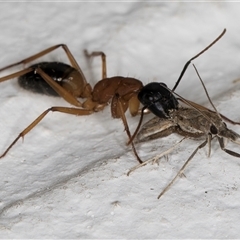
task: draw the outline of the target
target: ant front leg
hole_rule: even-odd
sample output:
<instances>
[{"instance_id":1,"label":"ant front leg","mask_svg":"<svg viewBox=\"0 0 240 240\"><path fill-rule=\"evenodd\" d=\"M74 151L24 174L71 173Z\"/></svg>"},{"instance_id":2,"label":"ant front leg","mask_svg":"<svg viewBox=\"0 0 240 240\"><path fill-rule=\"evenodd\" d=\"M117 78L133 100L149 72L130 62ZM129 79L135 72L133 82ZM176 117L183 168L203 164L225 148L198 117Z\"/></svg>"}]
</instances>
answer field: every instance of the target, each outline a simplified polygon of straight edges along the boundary
<instances>
[{"instance_id":1,"label":"ant front leg","mask_svg":"<svg viewBox=\"0 0 240 240\"><path fill-rule=\"evenodd\" d=\"M127 105L122 103L121 99L117 93L114 97L115 100L116 98L116 107L119 111L120 117L121 118L124 125L125 130L128 136L129 140L132 138L127 121L125 114L126 108L125 106L125 109L122 107ZM138 155L137 151L136 150L135 146L133 142L131 142L133 152L140 164L144 163L143 162ZM112 101L114 101L113 99Z\"/></svg>"}]
</instances>

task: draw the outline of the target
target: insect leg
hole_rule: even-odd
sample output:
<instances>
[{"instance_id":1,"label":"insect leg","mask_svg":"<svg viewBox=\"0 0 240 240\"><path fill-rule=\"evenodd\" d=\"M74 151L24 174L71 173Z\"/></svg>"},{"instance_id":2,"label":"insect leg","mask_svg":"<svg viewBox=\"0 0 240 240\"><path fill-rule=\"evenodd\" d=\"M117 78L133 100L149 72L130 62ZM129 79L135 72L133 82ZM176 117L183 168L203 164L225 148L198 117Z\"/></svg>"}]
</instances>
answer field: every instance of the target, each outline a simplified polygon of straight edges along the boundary
<instances>
[{"instance_id":1,"label":"insect leg","mask_svg":"<svg viewBox=\"0 0 240 240\"><path fill-rule=\"evenodd\" d=\"M36 68L38 69L33 70L37 73L52 87L55 91L69 103L75 106L80 107L82 106L81 102L78 101L76 97L71 94L58 84L48 75L40 68Z\"/></svg>"},{"instance_id":2,"label":"insect leg","mask_svg":"<svg viewBox=\"0 0 240 240\"><path fill-rule=\"evenodd\" d=\"M11 79L14 78L21 76L34 70L32 68L28 68L23 70L22 70L6 76L0 78L0 82L3 82Z\"/></svg>"},{"instance_id":3,"label":"insect leg","mask_svg":"<svg viewBox=\"0 0 240 240\"><path fill-rule=\"evenodd\" d=\"M85 55L89 58L91 57L100 56L101 56L102 62L102 79L107 78L107 70L106 57L105 53L101 51L95 51L91 53L90 52L89 54L87 50L84 50Z\"/></svg>"},{"instance_id":4,"label":"insect leg","mask_svg":"<svg viewBox=\"0 0 240 240\"><path fill-rule=\"evenodd\" d=\"M23 70L22 70L6 76L0 78L0 82L6 81L23 75L29 72L33 72L34 71L40 75L59 95L63 97L66 101L75 106L81 107L82 105L77 99L76 97L75 97L63 88L58 84L42 70L39 68L35 69L31 68L27 68Z\"/></svg>"},{"instance_id":5,"label":"insect leg","mask_svg":"<svg viewBox=\"0 0 240 240\"><path fill-rule=\"evenodd\" d=\"M180 175L182 175L184 170L187 165L197 152L197 151L203 147L207 144L208 140L206 140L198 146L191 155L188 159L184 164L180 170L179 170L177 174L172 180L164 189L159 195L158 198L159 199L171 186Z\"/></svg>"},{"instance_id":6,"label":"insect leg","mask_svg":"<svg viewBox=\"0 0 240 240\"><path fill-rule=\"evenodd\" d=\"M129 139L131 139L131 135L127 121L121 100L121 97L120 96L116 94L114 97L115 100L117 105L117 109L120 110L120 116L124 125L124 127ZM143 162L138 155L134 144L132 141L131 143L134 154L141 165L142 161Z\"/></svg>"},{"instance_id":7,"label":"insect leg","mask_svg":"<svg viewBox=\"0 0 240 240\"><path fill-rule=\"evenodd\" d=\"M221 137L217 137L220 145L221 149L227 153L233 156L240 158L240 154L225 148L224 139Z\"/></svg>"},{"instance_id":8,"label":"insect leg","mask_svg":"<svg viewBox=\"0 0 240 240\"><path fill-rule=\"evenodd\" d=\"M211 147L212 135L210 134L207 135L208 147L208 157L210 157L211 153Z\"/></svg>"},{"instance_id":9,"label":"insect leg","mask_svg":"<svg viewBox=\"0 0 240 240\"><path fill-rule=\"evenodd\" d=\"M174 150L183 140L187 139L187 137L185 137L183 138L173 146L165 151L157 155L152 158L147 160L140 164L132 168L128 171L127 176L131 175L129 174L131 173L137 169L141 167L146 165L151 162L155 162L161 158L162 157L168 154Z\"/></svg>"},{"instance_id":10,"label":"insect leg","mask_svg":"<svg viewBox=\"0 0 240 240\"><path fill-rule=\"evenodd\" d=\"M55 106L57 107L52 107L46 110L40 115L28 126L20 133L17 137L9 146L0 157L1 158L3 158L15 144L21 137L24 138L24 136L34 128L49 112L53 112L55 111L69 114L78 115L89 115L93 112L92 111L83 109L66 107L59 107Z\"/></svg>"},{"instance_id":11,"label":"insect leg","mask_svg":"<svg viewBox=\"0 0 240 240\"><path fill-rule=\"evenodd\" d=\"M0 69L0 71L2 71L21 64L26 64L35 60L47 54L60 47L62 47L66 54L73 67L77 69L81 74L83 79L85 82L86 85L87 83L85 77L83 73L76 60L75 59L67 46L68 45L63 44L59 44L48 48L38 53L31 56L20 61L9 65Z\"/></svg>"}]
</instances>

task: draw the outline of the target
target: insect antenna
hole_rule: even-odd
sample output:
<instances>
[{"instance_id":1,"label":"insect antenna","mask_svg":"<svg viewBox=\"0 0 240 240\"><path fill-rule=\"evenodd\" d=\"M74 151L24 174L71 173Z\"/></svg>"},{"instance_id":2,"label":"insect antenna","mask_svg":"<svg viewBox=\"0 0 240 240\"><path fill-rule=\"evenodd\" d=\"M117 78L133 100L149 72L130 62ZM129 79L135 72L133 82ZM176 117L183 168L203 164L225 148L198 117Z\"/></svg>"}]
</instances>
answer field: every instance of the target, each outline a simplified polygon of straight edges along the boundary
<instances>
[{"instance_id":1,"label":"insect antenna","mask_svg":"<svg viewBox=\"0 0 240 240\"><path fill-rule=\"evenodd\" d=\"M211 99L206 88L204 83L195 65L193 63L193 66L196 72L203 87L207 97L210 103L214 109L219 118L223 119L222 118L221 115L219 113L211 100Z\"/></svg>"},{"instance_id":2,"label":"insect antenna","mask_svg":"<svg viewBox=\"0 0 240 240\"><path fill-rule=\"evenodd\" d=\"M224 29L222 33L210 44L200 52L189 60L184 66L176 83L172 90L171 90L167 88L169 91L174 92L181 80L188 67L192 60L196 59L198 57L206 51L211 47L226 33L226 29ZM137 127L133 135L132 136L129 140L127 144L128 145L132 143L138 132L142 123L143 118L144 110L148 108L150 106L144 106L142 109L140 119ZM192 104L191 106L193 107Z\"/></svg>"},{"instance_id":3,"label":"insect antenna","mask_svg":"<svg viewBox=\"0 0 240 240\"><path fill-rule=\"evenodd\" d=\"M184 66L182 72L181 72L179 77L172 90L172 91L176 91L174 90L176 89L184 74L192 60L196 59L198 57L206 51L212 46L225 34L226 30L225 28L222 33L210 44L204 49L196 55L189 60Z\"/></svg>"}]
</instances>

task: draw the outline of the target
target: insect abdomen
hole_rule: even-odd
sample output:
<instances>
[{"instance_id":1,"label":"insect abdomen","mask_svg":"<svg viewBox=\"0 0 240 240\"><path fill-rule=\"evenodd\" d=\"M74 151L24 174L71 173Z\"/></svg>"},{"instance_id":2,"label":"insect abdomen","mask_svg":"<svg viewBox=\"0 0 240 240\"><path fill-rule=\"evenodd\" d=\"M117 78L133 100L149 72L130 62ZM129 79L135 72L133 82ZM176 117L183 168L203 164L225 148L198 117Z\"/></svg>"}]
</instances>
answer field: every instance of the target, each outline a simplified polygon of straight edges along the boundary
<instances>
[{"instance_id":1,"label":"insect abdomen","mask_svg":"<svg viewBox=\"0 0 240 240\"><path fill-rule=\"evenodd\" d=\"M25 89L33 92L38 93L54 96L59 96L39 74L33 72L29 72L29 73L23 75L18 78L18 82L21 87ZM60 85L62 84L62 80L69 72L70 71L74 70L72 67L66 64L59 62L42 62L30 66L30 68L40 68L47 74L55 81Z\"/></svg>"}]
</instances>

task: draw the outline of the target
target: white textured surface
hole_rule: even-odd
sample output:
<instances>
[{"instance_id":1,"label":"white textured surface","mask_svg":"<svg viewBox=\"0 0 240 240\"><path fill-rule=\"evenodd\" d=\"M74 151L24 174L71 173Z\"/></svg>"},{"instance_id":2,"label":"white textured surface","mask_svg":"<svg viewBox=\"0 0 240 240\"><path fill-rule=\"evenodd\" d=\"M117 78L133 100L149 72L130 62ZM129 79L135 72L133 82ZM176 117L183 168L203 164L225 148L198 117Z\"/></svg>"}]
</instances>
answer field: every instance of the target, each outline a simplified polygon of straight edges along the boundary
<instances>
[{"instance_id":1,"label":"white textured surface","mask_svg":"<svg viewBox=\"0 0 240 240\"><path fill-rule=\"evenodd\" d=\"M161 199L157 201L157 196L175 174L198 144L198 141L187 141L169 156L169 160L162 159L159 165L149 165L138 170L127 178L126 172L137 163L129 147L125 145L127 138L120 120L111 119L109 108L104 111L90 116L80 117L70 116L58 113L51 113L31 132L25 137L24 142L19 141L4 159L0 160L0 237L5 238L192 238L239 238L240 204L240 160L228 155L214 141L211 158L207 159L207 148L198 152L185 172L186 178L179 179ZM134 3L0 3L0 63L1 67L19 60L55 44L66 43L74 54L89 82L93 85L100 79L100 60L95 58L90 67L81 51L86 48L90 51L101 50L107 54L108 76L122 75L140 78L145 84L152 81L162 81L172 88L185 62L211 42L226 27L228 32L215 46L198 59L194 61L218 109L224 114L239 121L240 84L233 85L232 81L240 76L240 66L239 3L148 3L144 2ZM61 99L37 95L24 91L18 87L16 80L0 83L0 127L1 131L0 148L1 153L17 135L21 131L44 110L51 106L70 106ZM194 70L191 65L176 92L184 97L208 106L207 100ZM140 155L144 160L170 147L177 141L178 137L172 136L166 138L136 146ZM44 58L46 60L67 60L60 49ZM132 130L137 125L138 117L132 118L128 115L129 124ZM232 144L228 147L239 152L240 147ZM240 127L231 127L239 131Z\"/></svg>"}]
</instances>

